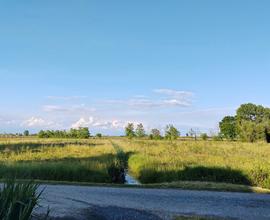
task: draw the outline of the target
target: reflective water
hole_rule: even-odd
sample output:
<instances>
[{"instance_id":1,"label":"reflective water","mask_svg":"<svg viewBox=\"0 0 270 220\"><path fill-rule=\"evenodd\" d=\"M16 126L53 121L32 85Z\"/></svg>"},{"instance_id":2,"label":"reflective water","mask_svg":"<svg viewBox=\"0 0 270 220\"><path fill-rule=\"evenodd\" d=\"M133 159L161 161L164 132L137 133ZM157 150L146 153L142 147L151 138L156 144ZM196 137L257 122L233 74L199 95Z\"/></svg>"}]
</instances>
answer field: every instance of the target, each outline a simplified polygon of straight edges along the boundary
<instances>
[{"instance_id":1,"label":"reflective water","mask_svg":"<svg viewBox=\"0 0 270 220\"><path fill-rule=\"evenodd\" d=\"M138 181L130 175L127 173L126 176L126 183L124 184L131 185L140 185L139 181Z\"/></svg>"}]
</instances>

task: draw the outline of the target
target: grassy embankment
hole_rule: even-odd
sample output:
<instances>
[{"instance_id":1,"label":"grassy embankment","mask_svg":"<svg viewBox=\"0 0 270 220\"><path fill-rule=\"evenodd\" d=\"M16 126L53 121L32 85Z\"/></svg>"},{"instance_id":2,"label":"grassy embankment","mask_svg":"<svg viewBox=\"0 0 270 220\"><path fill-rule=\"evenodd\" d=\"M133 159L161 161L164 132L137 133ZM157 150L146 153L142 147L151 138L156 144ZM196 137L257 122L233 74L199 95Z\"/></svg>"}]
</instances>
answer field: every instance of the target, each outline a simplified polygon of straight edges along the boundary
<instances>
[{"instance_id":1,"label":"grassy embankment","mask_svg":"<svg viewBox=\"0 0 270 220\"><path fill-rule=\"evenodd\" d=\"M114 161L116 152L110 141L119 146L126 154L129 158L128 163L130 173L134 176L141 182L148 185L143 187L160 187L194 189L202 189L236 191L248 191L269 192L258 188L253 188L248 186L256 186L270 189L270 145L263 143L254 143L254 144L235 142L193 141L177 141L173 142L167 141L133 140L128 140L124 138L118 138L108 139L103 139L76 140L34 139L12 139L0 140L0 175L2 178L14 176L20 179L28 179L32 178L41 180L95 183L111 183L108 173L108 168Z\"/></svg>"}]
</instances>

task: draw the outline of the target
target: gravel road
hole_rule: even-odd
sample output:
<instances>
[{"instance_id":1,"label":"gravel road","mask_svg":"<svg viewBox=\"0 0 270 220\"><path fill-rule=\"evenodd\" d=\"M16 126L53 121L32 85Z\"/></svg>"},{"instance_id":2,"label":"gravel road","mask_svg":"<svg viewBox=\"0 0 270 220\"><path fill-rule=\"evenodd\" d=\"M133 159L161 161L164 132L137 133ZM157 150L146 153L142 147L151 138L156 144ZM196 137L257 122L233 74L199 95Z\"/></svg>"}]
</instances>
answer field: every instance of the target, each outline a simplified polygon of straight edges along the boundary
<instances>
[{"instance_id":1,"label":"gravel road","mask_svg":"<svg viewBox=\"0 0 270 220\"><path fill-rule=\"evenodd\" d=\"M50 216L55 219L64 220L62 219L79 220L93 219L102 220L163 220L172 219L173 216L186 214L187 215L213 216L225 219L260 220L270 220L270 195L245 193L234 193L199 191L189 191L169 189L146 189L124 188L96 187L74 186L47 185L40 188L45 188L43 195L42 206L35 211L39 214L46 213L48 205L51 210Z\"/></svg>"}]
</instances>

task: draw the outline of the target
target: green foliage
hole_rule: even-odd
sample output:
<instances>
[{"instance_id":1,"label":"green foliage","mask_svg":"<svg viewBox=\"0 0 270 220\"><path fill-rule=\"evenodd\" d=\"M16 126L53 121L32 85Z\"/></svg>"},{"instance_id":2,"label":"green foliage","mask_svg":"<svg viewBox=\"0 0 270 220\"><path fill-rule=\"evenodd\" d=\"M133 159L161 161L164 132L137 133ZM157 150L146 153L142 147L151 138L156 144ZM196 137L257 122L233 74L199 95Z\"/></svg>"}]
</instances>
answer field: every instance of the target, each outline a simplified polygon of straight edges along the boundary
<instances>
[{"instance_id":1,"label":"green foliage","mask_svg":"<svg viewBox=\"0 0 270 220\"><path fill-rule=\"evenodd\" d=\"M27 130L24 131L24 136L29 136L29 131Z\"/></svg>"},{"instance_id":2,"label":"green foliage","mask_svg":"<svg viewBox=\"0 0 270 220\"><path fill-rule=\"evenodd\" d=\"M162 138L160 130L156 129L152 129L151 132L150 137L149 135L150 139L157 140L161 140Z\"/></svg>"},{"instance_id":3,"label":"green foliage","mask_svg":"<svg viewBox=\"0 0 270 220\"><path fill-rule=\"evenodd\" d=\"M97 133L96 136L96 137L101 138L102 138L102 134L101 133Z\"/></svg>"},{"instance_id":4,"label":"green foliage","mask_svg":"<svg viewBox=\"0 0 270 220\"><path fill-rule=\"evenodd\" d=\"M270 189L270 149L268 143L250 143L221 141L217 142L213 141L177 141L172 142L164 140L162 141L153 141L149 140L139 141L133 140L131 144L120 140L117 143L127 152L137 152L129 157L129 172L142 183L156 183L180 181L184 180L187 181L208 181L232 183L245 184L253 186L257 186Z\"/></svg>"},{"instance_id":5,"label":"green foliage","mask_svg":"<svg viewBox=\"0 0 270 220\"><path fill-rule=\"evenodd\" d=\"M236 121L236 117L231 116L227 116L223 118L223 119L219 124L220 129L221 133L226 139L233 140L237 137Z\"/></svg>"},{"instance_id":6,"label":"green foliage","mask_svg":"<svg viewBox=\"0 0 270 220\"><path fill-rule=\"evenodd\" d=\"M108 168L108 175L110 176L111 180L112 183L123 184L125 183L125 172L123 168L116 162L118 161L114 161Z\"/></svg>"},{"instance_id":7,"label":"green foliage","mask_svg":"<svg viewBox=\"0 0 270 220\"><path fill-rule=\"evenodd\" d=\"M13 181L7 181L4 185L0 190L0 220L28 220L32 219L33 215L33 211L36 206L38 206L41 193L38 193L38 185L30 183L16 183Z\"/></svg>"},{"instance_id":8,"label":"green foliage","mask_svg":"<svg viewBox=\"0 0 270 220\"><path fill-rule=\"evenodd\" d=\"M146 136L145 130L143 124L139 123L141 124L138 124L136 129L135 134L137 137L141 138Z\"/></svg>"},{"instance_id":9,"label":"green foliage","mask_svg":"<svg viewBox=\"0 0 270 220\"><path fill-rule=\"evenodd\" d=\"M212 136L213 141L223 141L223 136L220 132L220 134Z\"/></svg>"},{"instance_id":10,"label":"green foliage","mask_svg":"<svg viewBox=\"0 0 270 220\"><path fill-rule=\"evenodd\" d=\"M201 139L205 141L208 139L208 135L206 133L202 133L201 135Z\"/></svg>"},{"instance_id":11,"label":"green foliage","mask_svg":"<svg viewBox=\"0 0 270 220\"><path fill-rule=\"evenodd\" d=\"M125 178L125 171L128 167L128 157L127 155L120 146L114 143L112 143L113 146L116 152L116 156L115 159L111 165L108 169L108 173L111 178L112 183L117 183L121 184L125 183L126 179Z\"/></svg>"},{"instance_id":12,"label":"green foliage","mask_svg":"<svg viewBox=\"0 0 270 220\"><path fill-rule=\"evenodd\" d=\"M74 138L83 139L87 139L90 137L90 133L88 128L86 127L80 127L82 128L74 129L70 129L70 131L50 130L45 131L41 130L38 134L38 137L41 138Z\"/></svg>"},{"instance_id":13,"label":"green foliage","mask_svg":"<svg viewBox=\"0 0 270 220\"><path fill-rule=\"evenodd\" d=\"M110 174L115 173L119 181L123 176L123 171L128 167L129 171L134 177L143 182L165 182L187 180L212 181L219 182L238 183L270 188L270 151L269 144L265 143L250 143L219 141L192 141L188 139L184 141L178 140L172 142L167 140L158 140L136 139L128 141L126 138L114 138L74 140L56 139L40 139L20 138L0 139L0 176L3 178L16 177L20 179L31 179L65 181L101 183L110 183L114 181ZM112 147L111 140L115 143ZM111 166L114 168L109 172Z\"/></svg>"},{"instance_id":14,"label":"green foliage","mask_svg":"<svg viewBox=\"0 0 270 220\"><path fill-rule=\"evenodd\" d=\"M180 134L180 132L172 125L168 125L166 128L165 134L165 138L169 140L175 140L179 138Z\"/></svg>"},{"instance_id":15,"label":"green foliage","mask_svg":"<svg viewBox=\"0 0 270 220\"><path fill-rule=\"evenodd\" d=\"M134 124L132 123L128 123L128 124L125 129L125 133L127 137L131 139L131 138L135 137Z\"/></svg>"},{"instance_id":16,"label":"green foliage","mask_svg":"<svg viewBox=\"0 0 270 220\"><path fill-rule=\"evenodd\" d=\"M107 169L115 158L115 152L109 141L102 139L52 139L31 139L27 138L26 142L22 139L9 139L8 143L0 139L0 174L1 178L35 179L41 180L83 182L110 183L111 181L109 175L108 177Z\"/></svg>"},{"instance_id":17,"label":"green foliage","mask_svg":"<svg viewBox=\"0 0 270 220\"><path fill-rule=\"evenodd\" d=\"M237 113L235 117L231 116L227 116L219 123L221 133L225 138L233 140L239 137L243 141L250 142L263 141L270 142L270 109L264 107L260 105L256 105L251 103L241 105L237 110Z\"/></svg>"},{"instance_id":18,"label":"green foliage","mask_svg":"<svg viewBox=\"0 0 270 220\"><path fill-rule=\"evenodd\" d=\"M243 141L254 142L259 140L263 140L269 142L269 138L270 134L269 135L270 119L270 109L268 108L264 108L264 107L260 105L256 105L249 103L250 104L245 104L241 105L239 109L238 108L236 117L237 127L237 131L240 137Z\"/></svg>"}]
</instances>

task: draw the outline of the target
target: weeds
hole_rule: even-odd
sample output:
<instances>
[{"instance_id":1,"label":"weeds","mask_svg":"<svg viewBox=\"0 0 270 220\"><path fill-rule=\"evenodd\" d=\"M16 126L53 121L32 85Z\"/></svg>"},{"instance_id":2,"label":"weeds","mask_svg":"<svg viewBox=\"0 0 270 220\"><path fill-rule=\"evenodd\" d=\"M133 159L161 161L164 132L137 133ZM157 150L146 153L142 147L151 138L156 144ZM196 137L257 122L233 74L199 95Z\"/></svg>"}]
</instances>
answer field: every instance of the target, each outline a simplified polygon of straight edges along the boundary
<instances>
[{"instance_id":1,"label":"weeds","mask_svg":"<svg viewBox=\"0 0 270 220\"><path fill-rule=\"evenodd\" d=\"M30 220L33 216L33 212L36 206L38 206L40 197L42 192L38 193L38 185L31 183L16 183L13 181L7 181L4 185L0 192L0 220Z\"/></svg>"}]
</instances>

